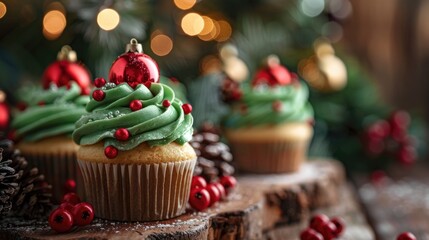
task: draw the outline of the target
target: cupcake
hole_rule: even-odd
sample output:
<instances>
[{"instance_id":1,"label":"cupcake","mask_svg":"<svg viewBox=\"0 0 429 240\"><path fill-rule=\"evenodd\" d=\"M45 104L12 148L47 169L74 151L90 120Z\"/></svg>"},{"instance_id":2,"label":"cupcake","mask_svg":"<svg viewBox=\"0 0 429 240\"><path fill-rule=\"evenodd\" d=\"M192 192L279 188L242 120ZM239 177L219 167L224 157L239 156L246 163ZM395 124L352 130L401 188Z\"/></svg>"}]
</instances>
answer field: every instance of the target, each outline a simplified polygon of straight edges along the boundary
<instances>
[{"instance_id":1,"label":"cupcake","mask_svg":"<svg viewBox=\"0 0 429 240\"><path fill-rule=\"evenodd\" d=\"M313 119L313 110L308 101L308 90L307 86L298 81L296 76L280 65L278 59L270 56L267 66L258 72L251 84L247 83L242 84L241 89L230 90L240 99L233 101L231 111L223 122L226 136L232 149L236 166L241 171L257 173L284 173L297 171L306 157L307 149L313 133L313 129L311 123Z\"/></svg>"},{"instance_id":2,"label":"cupcake","mask_svg":"<svg viewBox=\"0 0 429 240\"><path fill-rule=\"evenodd\" d=\"M52 82L44 86L30 86L22 88L18 93L19 105L21 109L14 114L14 118L12 122L12 127L15 132L15 138L19 140L19 144L17 146L28 161L30 165L38 167L45 175L47 181L53 184L54 202L58 202L63 194L64 185L68 179L76 180L78 193L83 194L82 179L76 161L76 154L78 146L74 143L71 137L74 127L75 122L80 118L82 114L86 113L85 108L86 104L89 100L88 96L82 95L84 88L89 87L89 74L88 76L87 85L83 86L74 81L64 82ZM66 65L69 63L62 60L62 64ZM79 65L75 65L78 67L84 68Z\"/></svg>"},{"instance_id":3,"label":"cupcake","mask_svg":"<svg viewBox=\"0 0 429 240\"><path fill-rule=\"evenodd\" d=\"M119 57L112 65L109 76L109 83L99 77L95 83L97 87L92 94L92 98L85 108L88 112L77 121L73 135L74 141L80 145L77 157L84 178L86 195L96 210L98 217L111 220L128 221L151 221L169 219L184 213L189 196L192 175L196 161L195 150L187 143L193 136L191 106L183 103L175 97L174 91L166 85L159 83L159 71L155 62L141 51L141 46L134 38L127 48L127 52Z\"/></svg>"}]
</instances>

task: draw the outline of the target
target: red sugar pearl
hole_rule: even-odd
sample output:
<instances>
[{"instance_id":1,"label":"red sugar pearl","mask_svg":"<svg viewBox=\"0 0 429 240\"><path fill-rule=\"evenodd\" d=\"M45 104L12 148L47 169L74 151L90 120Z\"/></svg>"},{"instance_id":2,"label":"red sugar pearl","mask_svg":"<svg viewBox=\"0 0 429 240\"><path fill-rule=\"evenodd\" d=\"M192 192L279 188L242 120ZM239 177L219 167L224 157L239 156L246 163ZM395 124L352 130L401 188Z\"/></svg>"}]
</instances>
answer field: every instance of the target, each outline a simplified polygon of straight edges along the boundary
<instances>
[{"instance_id":1,"label":"red sugar pearl","mask_svg":"<svg viewBox=\"0 0 429 240\"><path fill-rule=\"evenodd\" d=\"M162 105L166 108L168 108L171 104L169 100L164 100L162 103Z\"/></svg>"},{"instance_id":2,"label":"red sugar pearl","mask_svg":"<svg viewBox=\"0 0 429 240\"><path fill-rule=\"evenodd\" d=\"M142 109L143 105L141 101L139 100L135 100L131 101L129 106L132 111L137 111L141 109Z\"/></svg>"},{"instance_id":3,"label":"red sugar pearl","mask_svg":"<svg viewBox=\"0 0 429 240\"><path fill-rule=\"evenodd\" d=\"M129 131L125 128L121 128L117 129L114 135L115 138L120 141L125 141L129 139L130 135Z\"/></svg>"},{"instance_id":4,"label":"red sugar pearl","mask_svg":"<svg viewBox=\"0 0 429 240\"><path fill-rule=\"evenodd\" d=\"M187 103L185 104L183 104L182 107L183 110L186 115L191 113L192 111L192 105L191 105Z\"/></svg>"},{"instance_id":5,"label":"red sugar pearl","mask_svg":"<svg viewBox=\"0 0 429 240\"><path fill-rule=\"evenodd\" d=\"M104 151L105 155L107 158L111 159L115 158L118 154L118 152L117 148L114 148L116 147L109 145L111 146L107 146Z\"/></svg>"},{"instance_id":6,"label":"red sugar pearl","mask_svg":"<svg viewBox=\"0 0 429 240\"><path fill-rule=\"evenodd\" d=\"M106 84L106 80L103 78L96 78L94 82L94 83L97 88L101 88L102 87Z\"/></svg>"},{"instance_id":7,"label":"red sugar pearl","mask_svg":"<svg viewBox=\"0 0 429 240\"><path fill-rule=\"evenodd\" d=\"M97 101L102 101L105 97L105 92L99 89L97 90L96 90L92 93L92 97Z\"/></svg>"}]
</instances>

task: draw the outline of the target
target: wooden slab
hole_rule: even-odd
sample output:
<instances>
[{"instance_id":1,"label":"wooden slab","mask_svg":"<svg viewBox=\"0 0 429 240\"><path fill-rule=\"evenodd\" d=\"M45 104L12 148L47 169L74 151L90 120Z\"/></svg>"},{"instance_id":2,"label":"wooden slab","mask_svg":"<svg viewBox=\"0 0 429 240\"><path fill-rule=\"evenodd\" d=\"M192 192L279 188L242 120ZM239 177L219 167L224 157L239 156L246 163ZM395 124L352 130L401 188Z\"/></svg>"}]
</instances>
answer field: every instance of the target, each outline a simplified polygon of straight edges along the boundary
<instances>
[{"instance_id":1,"label":"wooden slab","mask_svg":"<svg viewBox=\"0 0 429 240\"><path fill-rule=\"evenodd\" d=\"M260 191L265 195L266 201L266 208L264 211L265 218L264 229L269 229L281 225L291 225L300 222L307 217L309 212L320 207L330 206L337 203L339 198L339 189L344 184L345 178L344 168L339 162L332 160L319 159L315 160L311 160L304 164L298 172L290 174L268 174L260 175L256 174L239 176L238 180L241 186L252 188L256 191Z\"/></svg>"}]
</instances>

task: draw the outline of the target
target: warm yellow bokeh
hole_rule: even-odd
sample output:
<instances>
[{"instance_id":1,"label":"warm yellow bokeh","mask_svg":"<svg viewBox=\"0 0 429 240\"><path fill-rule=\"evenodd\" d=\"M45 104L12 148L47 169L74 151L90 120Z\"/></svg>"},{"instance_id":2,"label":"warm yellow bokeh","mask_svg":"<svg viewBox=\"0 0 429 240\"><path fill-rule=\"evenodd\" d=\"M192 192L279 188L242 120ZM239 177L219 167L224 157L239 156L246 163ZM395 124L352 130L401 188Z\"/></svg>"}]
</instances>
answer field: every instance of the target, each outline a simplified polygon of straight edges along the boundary
<instances>
[{"instance_id":1,"label":"warm yellow bokeh","mask_svg":"<svg viewBox=\"0 0 429 240\"><path fill-rule=\"evenodd\" d=\"M166 35L162 34L160 34L155 36L154 36L151 41L151 48L154 53L159 56L164 56L169 54L173 48L173 42L171 38Z\"/></svg>"},{"instance_id":2,"label":"warm yellow bokeh","mask_svg":"<svg viewBox=\"0 0 429 240\"><path fill-rule=\"evenodd\" d=\"M193 36L197 35L203 30L204 26L204 20L202 16L196 13L188 13L183 17L181 22L181 26L184 32L188 35Z\"/></svg>"},{"instance_id":3,"label":"warm yellow bokeh","mask_svg":"<svg viewBox=\"0 0 429 240\"><path fill-rule=\"evenodd\" d=\"M197 0L174 0L175 5L180 9L185 10L192 8L195 5L196 1Z\"/></svg>"},{"instance_id":4,"label":"warm yellow bokeh","mask_svg":"<svg viewBox=\"0 0 429 240\"><path fill-rule=\"evenodd\" d=\"M100 28L106 31L110 31L114 29L119 25L120 21L120 17L119 15L114 9L106 8L99 12L97 16L97 22Z\"/></svg>"},{"instance_id":5,"label":"warm yellow bokeh","mask_svg":"<svg viewBox=\"0 0 429 240\"><path fill-rule=\"evenodd\" d=\"M61 35L65 28L67 23L65 16L63 13L57 10L52 10L45 14L44 18L43 19L43 33L46 38L50 40L56 39L57 38Z\"/></svg>"},{"instance_id":6,"label":"warm yellow bokeh","mask_svg":"<svg viewBox=\"0 0 429 240\"><path fill-rule=\"evenodd\" d=\"M220 30L219 34L215 37L216 41L221 42L226 41L230 38L232 34L232 30L231 26L227 21L221 20L217 22L219 23Z\"/></svg>"},{"instance_id":7,"label":"warm yellow bokeh","mask_svg":"<svg viewBox=\"0 0 429 240\"><path fill-rule=\"evenodd\" d=\"M6 5L2 2L0 2L0 19L4 17L7 11L7 9Z\"/></svg>"}]
</instances>

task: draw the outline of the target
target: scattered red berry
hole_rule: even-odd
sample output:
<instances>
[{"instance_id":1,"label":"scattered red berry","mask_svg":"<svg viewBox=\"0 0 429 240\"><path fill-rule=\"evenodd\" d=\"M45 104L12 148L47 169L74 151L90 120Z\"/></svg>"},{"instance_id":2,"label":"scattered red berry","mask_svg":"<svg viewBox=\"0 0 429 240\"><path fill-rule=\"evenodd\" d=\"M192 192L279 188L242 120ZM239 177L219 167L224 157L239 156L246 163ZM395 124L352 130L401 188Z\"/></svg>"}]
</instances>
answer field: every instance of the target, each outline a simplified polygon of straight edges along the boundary
<instances>
[{"instance_id":1,"label":"scattered red berry","mask_svg":"<svg viewBox=\"0 0 429 240\"><path fill-rule=\"evenodd\" d=\"M192 111L192 105L191 105L187 103L185 104L182 105L183 112L184 110L185 115L190 114Z\"/></svg>"},{"instance_id":2,"label":"scattered red berry","mask_svg":"<svg viewBox=\"0 0 429 240\"><path fill-rule=\"evenodd\" d=\"M65 193L76 192L76 182L72 179L67 179L65 183L64 184L64 191Z\"/></svg>"},{"instance_id":3,"label":"scattered red berry","mask_svg":"<svg viewBox=\"0 0 429 240\"><path fill-rule=\"evenodd\" d=\"M336 217L332 219L331 218L331 222L336 226L335 238L336 237L340 236L343 232L345 227L345 224L342 218Z\"/></svg>"},{"instance_id":4,"label":"scattered red berry","mask_svg":"<svg viewBox=\"0 0 429 240\"><path fill-rule=\"evenodd\" d=\"M73 205L75 205L81 202L80 198L79 197L76 193L70 192L72 193L68 193L63 196L62 203L66 203L65 202L69 203Z\"/></svg>"},{"instance_id":5,"label":"scattered red berry","mask_svg":"<svg viewBox=\"0 0 429 240\"><path fill-rule=\"evenodd\" d=\"M203 177L199 176L193 176L192 179L191 185L191 189L204 188L206 188L207 184L206 180Z\"/></svg>"},{"instance_id":6,"label":"scattered red berry","mask_svg":"<svg viewBox=\"0 0 429 240\"><path fill-rule=\"evenodd\" d=\"M220 196L221 200L226 198L226 193L225 189L223 185L217 182L212 184L215 185L218 189L220 193Z\"/></svg>"},{"instance_id":7,"label":"scattered red berry","mask_svg":"<svg viewBox=\"0 0 429 240\"><path fill-rule=\"evenodd\" d=\"M193 208L199 211L205 210L205 209L209 207L211 201L209 192L205 189L200 188L196 188L196 189L191 190L190 196L189 203L191 206Z\"/></svg>"},{"instance_id":8,"label":"scattered red berry","mask_svg":"<svg viewBox=\"0 0 429 240\"><path fill-rule=\"evenodd\" d=\"M75 206L68 202L64 202L60 204L58 208L67 210L68 211L71 213L73 212L74 207Z\"/></svg>"},{"instance_id":9,"label":"scattered red berry","mask_svg":"<svg viewBox=\"0 0 429 240\"><path fill-rule=\"evenodd\" d=\"M221 198L221 194L218 188L213 184L208 184L206 188L205 189L209 192L210 196L210 202L209 206L211 206L215 203L219 201Z\"/></svg>"},{"instance_id":10,"label":"scattered red berry","mask_svg":"<svg viewBox=\"0 0 429 240\"><path fill-rule=\"evenodd\" d=\"M164 100L162 103L163 107L168 108L171 104L169 100Z\"/></svg>"},{"instance_id":11,"label":"scattered red berry","mask_svg":"<svg viewBox=\"0 0 429 240\"><path fill-rule=\"evenodd\" d=\"M227 193L228 195L232 189L236 186L237 182L237 180L232 176L222 176L219 181L224 187Z\"/></svg>"},{"instance_id":12,"label":"scattered red berry","mask_svg":"<svg viewBox=\"0 0 429 240\"><path fill-rule=\"evenodd\" d=\"M322 224L323 225L328 222L329 222L329 218L326 215L322 214L316 214L318 215L314 215L310 220L309 227L318 231L319 232L321 232L322 228Z\"/></svg>"},{"instance_id":13,"label":"scattered red berry","mask_svg":"<svg viewBox=\"0 0 429 240\"><path fill-rule=\"evenodd\" d=\"M68 211L64 209L58 208L51 213L48 220L50 227L57 232L61 233L69 231L72 227L73 225L73 221L72 214Z\"/></svg>"},{"instance_id":14,"label":"scattered red berry","mask_svg":"<svg viewBox=\"0 0 429 240\"><path fill-rule=\"evenodd\" d=\"M97 88L101 88L102 87L106 84L106 80L103 78L96 78L94 82L94 83Z\"/></svg>"},{"instance_id":15,"label":"scattered red berry","mask_svg":"<svg viewBox=\"0 0 429 240\"><path fill-rule=\"evenodd\" d=\"M97 101L102 101L105 97L105 92L99 89L98 89L96 90L92 93L92 95L93 99Z\"/></svg>"},{"instance_id":16,"label":"scattered red berry","mask_svg":"<svg viewBox=\"0 0 429 240\"><path fill-rule=\"evenodd\" d=\"M300 240L324 240L323 236L318 232L310 228L308 228L301 232L300 236Z\"/></svg>"},{"instance_id":17,"label":"scattered red berry","mask_svg":"<svg viewBox=\"0 0 429 240\"><path fill-rule=\"evenodd\" d=\"M137 111L141 109L142 109L143 105L141 101L139 100L133 100L131 101L129 106L132 111Z\"/></svg>"},{"instance_id":18,"label":"scattered red berry","mask_svg":"<svg viewBox=\"0 0 429 240\"><path fill-rule=\"evenodd\" d=\"M115 158L118 154L118 149L113 146L110 145L106 147L104 151L106 157L110 159L111 159Z\"/></svg>"},{"instance_id":19,"label":"scattered red berry","mask_svg":"<svg viewBox=\"0 0 429 240\"><path fill-rule=\"evenodd\" d=\"M320 232L324 238L326 240L330 240L335 238L336 236L337 229L335 224L329 221L330 222L325 222L322 226L322 230Z\"/></svg>"},{"instance_id":20,"label":"scattered red berry","mask_svg":"<svg viewBox=\"0 0 429 240\"><path fill-rule=\"evenodd\" d=\"M397 240L415 240L417 239L414 234L413 234L409 232L403 232L405 233L400 233L402 234L398 235Z\"/></svg>"},{"instance_id":21,"label":"scattered red berry","mask_svg":"<svg viewBox=\"0 0 429 240\"><path fill-rule=\"evenodd\" d=\"M129 139L130 135L129 131L125 128L120 128L116 130L114 136L117 140L121 141L125 141Z\"/></svg>"},{"instance_id":22,"label":"scattered red berry","mask_svg":"<svg viewBox=\"0 0 429 240\"><path fill-rule=\"evenodd\" d=\"M94 218L94 211L92 205L86 202L82 202L74 206L74 208L72 212L74 223L75 225L80 226L84 226L90 224Z\"/></svg>"}]
</instances>

